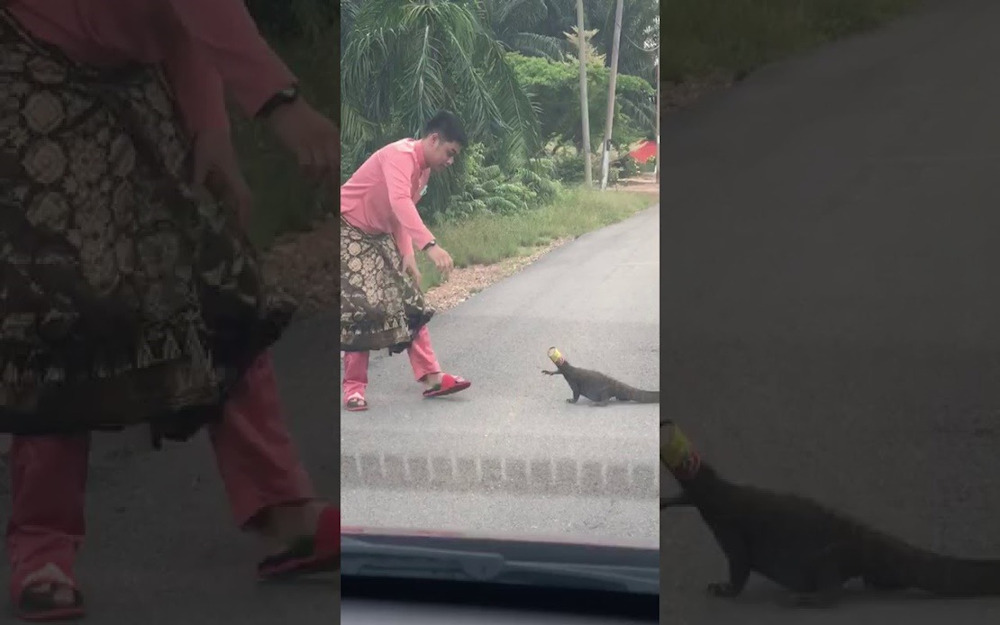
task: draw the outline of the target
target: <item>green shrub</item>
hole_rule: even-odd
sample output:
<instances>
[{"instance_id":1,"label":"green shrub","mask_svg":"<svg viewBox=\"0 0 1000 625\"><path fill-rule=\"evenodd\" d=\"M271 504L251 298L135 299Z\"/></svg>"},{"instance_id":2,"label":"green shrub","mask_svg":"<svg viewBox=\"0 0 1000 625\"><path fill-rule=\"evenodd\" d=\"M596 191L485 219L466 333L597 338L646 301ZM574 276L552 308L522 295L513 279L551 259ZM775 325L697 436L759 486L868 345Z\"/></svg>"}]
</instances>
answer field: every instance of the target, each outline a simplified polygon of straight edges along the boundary
<instances>
[{"instance_id":1,"label":"green shrub","mask_svg":"<svg viewBox=\"0 0 1000 625\"><path fill-rule=\"evenodd\" d=\"M512 215L543 207L554 201L560 193L561 185L552 178L557 169L551 158L532 159L507 175L496 165L484 166L484 145L474 143L464 151L464 169L457 183L457 191L453 193L442 211L431 211L425 215L429 222L437 224L444 222L460 221L476 215Z\"/></svg>"}]
</instances>

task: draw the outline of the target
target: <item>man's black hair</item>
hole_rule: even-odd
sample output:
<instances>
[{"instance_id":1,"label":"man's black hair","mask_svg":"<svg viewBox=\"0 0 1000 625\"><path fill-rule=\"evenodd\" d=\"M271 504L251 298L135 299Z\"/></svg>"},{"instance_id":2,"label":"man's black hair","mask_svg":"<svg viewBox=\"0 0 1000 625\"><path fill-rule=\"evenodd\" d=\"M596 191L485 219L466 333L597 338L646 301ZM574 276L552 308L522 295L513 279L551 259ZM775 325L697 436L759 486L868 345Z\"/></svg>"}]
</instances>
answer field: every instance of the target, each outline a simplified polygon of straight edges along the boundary
<instances>
[{"instance_id":1,"label":"man's black hair","mask_svg":"<svg viewBox=\"0 0 1000 625\"><path fill-rule=\"evenodd\" d=\"M468 141L467 136L460 120L455 115L448 111L442 110L429 120L425 126L424 131L424 137L436 132L442 136L446 141L459 143L463 148L467 146Z\"/></svg>"}]
</instances>

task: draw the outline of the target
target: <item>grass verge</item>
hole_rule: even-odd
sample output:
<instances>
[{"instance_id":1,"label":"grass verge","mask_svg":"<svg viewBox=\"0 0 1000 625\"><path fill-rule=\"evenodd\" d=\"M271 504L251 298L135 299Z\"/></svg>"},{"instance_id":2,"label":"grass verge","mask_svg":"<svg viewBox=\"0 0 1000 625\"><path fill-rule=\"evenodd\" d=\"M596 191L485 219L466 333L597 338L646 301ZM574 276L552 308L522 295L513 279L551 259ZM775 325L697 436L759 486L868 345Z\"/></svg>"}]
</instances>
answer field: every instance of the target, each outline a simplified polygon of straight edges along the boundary
<instances>
[{"instance_id":1,"label":"grass verge","mask_svg":"<svg viewBox=\"0 0 1000 625\"><path fill-rule=\"evenodd\" d=\"M668 82L681 82L693 80L722 71L738 75L747 73L767 63L782 59L818 45L881 26L917 7L921 0L672 0L661 5L661 80Z\"/></svg>"},{"instance_id":2,"label":"grass verge","mask_svg":"<svg viewBox=\"0 0 1000 625\"><path fill-rule=\"evenodd\" d=\"M529 212L506 216L480 215L456 224L439 224L430 228L441 246L451 254L457 267L495 263L504 259L528 254L533 250L556 239L577 236L623 220L655 203L655 199L648 194L619 191L599 191L577 187L562 192L553 204ZM441 283L441 276L425 254L418 252L418 266L422 275L423 289L429 289Z\"/></svg>"}]
</instances>

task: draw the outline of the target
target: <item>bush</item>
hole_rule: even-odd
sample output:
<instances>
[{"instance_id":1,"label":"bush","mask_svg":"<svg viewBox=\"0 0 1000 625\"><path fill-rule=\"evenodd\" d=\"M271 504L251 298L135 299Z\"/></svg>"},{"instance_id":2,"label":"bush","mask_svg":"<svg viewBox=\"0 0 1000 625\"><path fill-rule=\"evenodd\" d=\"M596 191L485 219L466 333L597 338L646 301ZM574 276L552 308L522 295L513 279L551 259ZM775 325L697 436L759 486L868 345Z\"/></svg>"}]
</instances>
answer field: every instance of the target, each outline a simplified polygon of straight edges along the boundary
<instances>
[{"instance_id":1,"label":"bush","mask_svg":"<svg viewBox=\"0 0 1000 625\"><path fill-rule=\"evenodd\" d=\"M554 178L566 183L579 183L584 181L584 158L582 154L578 153L567 153L563 152L553 158L554 168Z\"/></svg>"},{"instance_id":2,"label":"bush","mask_svg":"<svg viewBox=\"0 0 1000 625\"><path fill-rule=\"evenodd\" d=\"M639 165L635 159L629 155L626 155L620 160L621 164L621 173L622 177L629 178L639 175L640 169Z\"/></svg>"},{"instance_id":3,"label":"bush","mask_svg":"<svg viewBox=\"0 0 1000 625\"><path fill-rule=\"evenodd\" d=\"M541 110L539 117L541 134L547 141L555 139L578 147L582 145L582 133L579 82L579 63L574 59L558 62L511 52L504 55L518 76L518 82L528 90ZM614 144L627 145L644 136L655 126L654 87L641 77L619 73L616 82L617 104L614 111ZM588 63L588 91L591 144L598 147L603 139L606 117L606 103L611 71L600 62Z\"/></svg>"},{"instance_id":4,"label":"bush","mask_svg":"<svg viewBox=\"0 0 1000 625\"><path fill-rule=\"evenodd\" d=\"M578 153L563 153L554 158L555 177L561 182L567 184L581 184L584 180L583 165L584 161L582 155ZM622 166L614 161L609 163L608 185L616 184L620 177L626 177L632 174L623 174ZM594 185L599 186L601 178L601 158L594 155L591 159L591 178ZM638 171L637 166L631 157L625 157L632 162L632 166Z\"/></svg>"},{"instance_id":5,"label":"bush","mask_svg":"<svg viewBox=\"0 0 1000 625\"><path fill-rule=\"evenodd\" d=\"M553 177L556 169L551 159L542 158L529 160L526 164L509 174L505 174L498 165L484 166L484 145L474 143L465 150L464 169L457 183L457 192L452 194L444 209L427 215L428 221L435 223L460 221L479 214L512 215L550 204L559 195L560 185Z\"/></svg>"}]
</instances>

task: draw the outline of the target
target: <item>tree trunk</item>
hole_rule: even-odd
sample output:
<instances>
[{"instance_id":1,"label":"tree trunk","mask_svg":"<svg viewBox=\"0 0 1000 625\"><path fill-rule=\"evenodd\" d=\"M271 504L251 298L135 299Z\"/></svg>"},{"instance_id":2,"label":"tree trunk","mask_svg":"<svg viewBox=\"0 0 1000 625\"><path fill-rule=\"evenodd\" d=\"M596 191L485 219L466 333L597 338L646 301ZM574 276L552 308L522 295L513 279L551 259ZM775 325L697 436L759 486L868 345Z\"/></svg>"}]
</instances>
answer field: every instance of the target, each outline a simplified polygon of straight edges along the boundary
<instances>
[{"instance_id":1,"label":"tree trunk","mask_svg":"<svg viewBox=\"0 0 1000 625\"><path fill-rule=\"evenodd\" d=\"M590 159L590 136L589 113L587 89L586 52L586 43L584 31L584 11L583 0L577 0L577 26L579 43L578 47L580 82L580 95L582 126L582 138L583 144L582 153L584 157L584 182L589 189L592 185L592 171Z\"/></svg>"},{"instance_id":2,"label":"tree trunk","mask_svg":"<svg viewBox=\"0 0 1000 625\"><path fill-rule=\"evenodd\" d=\"M656 184L660 183L660 139L661 109L660 70L660 63L657 59L656 68L656 79L657 83L656 90L656 131L655 135L656 143L656 152L654 168Z\"/></svg>"},{"instance_id":3,"label":"tree trunk","mask_svg":"<svg viewBox=\"0 0 1000 625\"><path fill-rule=\"evenodd\" d=\"M609 165L609 153L612 136L613 119L615 106L616 85L619 51L623 5L623 0L617 0L614 28L614 33L610 73L608 103L605 132L602 147L602 169L601 190L606 189L607 185Z\"/></svg>"}]
</instances>

